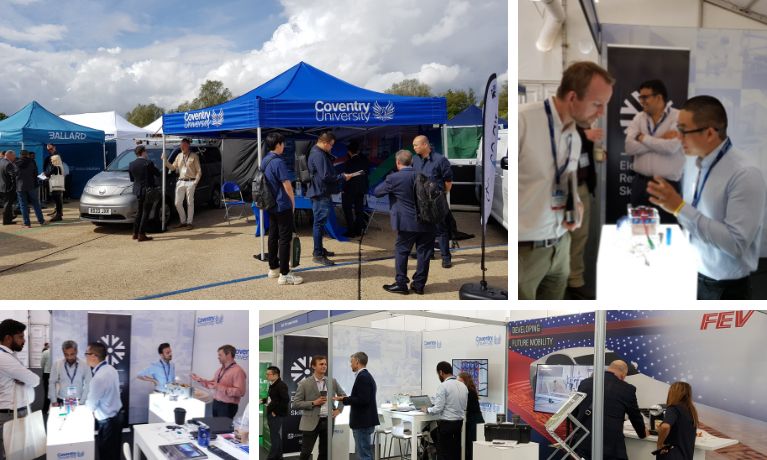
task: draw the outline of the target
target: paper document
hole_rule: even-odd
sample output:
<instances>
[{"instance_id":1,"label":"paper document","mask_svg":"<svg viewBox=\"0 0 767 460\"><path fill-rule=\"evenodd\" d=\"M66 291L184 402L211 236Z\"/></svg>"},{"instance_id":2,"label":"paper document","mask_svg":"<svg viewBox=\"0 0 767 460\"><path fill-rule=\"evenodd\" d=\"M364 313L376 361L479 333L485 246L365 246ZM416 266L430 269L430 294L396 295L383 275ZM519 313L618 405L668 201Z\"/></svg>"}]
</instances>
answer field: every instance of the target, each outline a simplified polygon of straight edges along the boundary
<instances>
[{"instance_id":1,"label":"paper document","mask_svg":"<svg viewBox=\"0 0 767 460\"><path fill-rule=\"evenodd\" d=\"M355 177L366 174L367 173L363 170L360 170L356 172L350 174L351 177Z\"/></svg>"}]
</instances>

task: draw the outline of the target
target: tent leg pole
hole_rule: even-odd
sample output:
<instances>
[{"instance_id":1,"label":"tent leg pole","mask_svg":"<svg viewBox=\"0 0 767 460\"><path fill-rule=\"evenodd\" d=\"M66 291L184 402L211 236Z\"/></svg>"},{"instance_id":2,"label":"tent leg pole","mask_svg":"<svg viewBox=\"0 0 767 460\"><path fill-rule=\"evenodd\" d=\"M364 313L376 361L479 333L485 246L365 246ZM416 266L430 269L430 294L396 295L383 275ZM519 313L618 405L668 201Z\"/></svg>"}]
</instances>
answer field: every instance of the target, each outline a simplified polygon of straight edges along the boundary
<instances>
[{"instance_id":1,"label":"tent leg pole","mask_svg":"<svg viewBox=\"0 0 767 460\"><path fill-rule=\"evenodd\" d=\"M268 259L265 253L264 222L264 213L262 209L259 209L259 232L261 251L261 261ZM262 152L261 143L262 139L261 134L261 129L260 126L257 130L257 135L258 161L259 169L262 162Z\"/></svg>"},{"instance_id":2,"label":"tent leg pole","mask_svg":"<svg viewBox=\"0 0 767 460\"><path fill-rule=\"evenodd\" d=\"M166 150L166 138L163 132L162 139L163 143L162 150L163 161L162 162L162 185L161 208L161 229L164 233L167 223L165 219L166 194L166 170L165 166Z\"/></svg>"},{"instance_id":3,"label":"tent leg pole","mask_svg":"<svg viewBox=\"0 0 767 460\"><path fill-rule=\"evenodd\" d=\"M107 167L106 151L105 147L105 143L102 143L103 154L104 166L105 171Z\"/></svg>"},{"instance_id":4,"label":"tent leg pole","mask_svg":"<svg viewBox=\"0 0 767 460\"><path fill-rule=\"evenodd\" d=\"M223 183L225 182L224 173L224 154L225 140L226 139L222 138L221 143L221 166L220 179L219 190L221 193ZM222 195L220 202L219 208L223 208L224 207L223 203L223 199L224 197Z\"/></svg>"}]
</instances>

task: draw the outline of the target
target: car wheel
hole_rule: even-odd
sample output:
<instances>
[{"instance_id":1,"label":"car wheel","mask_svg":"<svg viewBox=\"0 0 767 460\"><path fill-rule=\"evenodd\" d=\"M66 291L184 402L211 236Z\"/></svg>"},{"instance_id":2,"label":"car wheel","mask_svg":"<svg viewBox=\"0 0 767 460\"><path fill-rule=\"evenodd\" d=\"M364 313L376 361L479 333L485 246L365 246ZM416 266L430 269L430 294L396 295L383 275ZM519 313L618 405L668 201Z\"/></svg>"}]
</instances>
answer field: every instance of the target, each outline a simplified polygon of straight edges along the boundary
<instances>
[{"instance_id":1,"label":"car wheel","mask_svg":"<svg viewBox=\"0 0 767 460\"><path fill-rule=\"evenodd\" d=\"M216 209L221 207L222 199L221 193L219 185L214 185L216 186L212 187L208 204L210 208Z\"/></svg>"}]
</instances>

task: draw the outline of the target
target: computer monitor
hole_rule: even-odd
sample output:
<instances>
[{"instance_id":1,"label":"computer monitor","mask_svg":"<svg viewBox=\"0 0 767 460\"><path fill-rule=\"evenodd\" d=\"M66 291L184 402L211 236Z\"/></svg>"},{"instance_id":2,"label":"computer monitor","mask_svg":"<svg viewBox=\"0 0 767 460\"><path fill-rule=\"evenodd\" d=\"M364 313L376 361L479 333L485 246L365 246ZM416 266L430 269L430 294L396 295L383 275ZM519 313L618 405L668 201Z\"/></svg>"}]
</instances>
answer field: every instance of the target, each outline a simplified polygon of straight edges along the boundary
<instances>
[{"instance_id":1,"label":"computer monitor","mask_svg":"<svg viewBox=\"0 0 767 460\"><path fill-rule=\"evenodd\" d=\"M560 408L568 399L573 392L577 391L581 381L589 377L593 374L593 366L583 365L554 365L538 364L536 372L536 388L534 388L534 409L536 412L551 413L556 413Z\"/></svg>"},{"instance_id":2,"label":"computer monitor","mask_svg":"<svg viewBox=\"0 0 767 460\"><path fill-rule=\"evenodd\" d=\"M410 399L412 404L416 409L420 409L425 406L428 407L432 407L433 405L430 398L424 394L420 396L411 396Z\"/></svg>"},{"instance_id":3,"label":"computer monitor","mask_svg":"<svg viewBox=\"0 0 767 460\"><path fill-rule=\"evenodd\" d=\"M467 372L472 378L477 389L478 395L486 397L488 396L488 359L452 359L453 373L456 377L462 372Z\"/></svg>"}]
</instances>

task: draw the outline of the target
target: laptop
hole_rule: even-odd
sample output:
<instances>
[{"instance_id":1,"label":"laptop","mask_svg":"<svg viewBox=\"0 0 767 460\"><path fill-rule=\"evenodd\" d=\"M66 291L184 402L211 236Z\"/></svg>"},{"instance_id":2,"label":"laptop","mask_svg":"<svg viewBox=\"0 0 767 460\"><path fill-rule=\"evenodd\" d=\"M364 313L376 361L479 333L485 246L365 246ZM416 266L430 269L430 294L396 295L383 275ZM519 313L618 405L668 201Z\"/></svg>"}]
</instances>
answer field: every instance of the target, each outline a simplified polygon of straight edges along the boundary
<instances>
[{"instance_id":1,"label":"laptop","mask_svg":"<svg viewBox=\"0 0 767 460\"><path fill-rule=\"evenodd\" d=\"M208 426L210 429L211 434L217 434L230 433L234 431L233 426L233 419L226 417L202 417L198 418L194 418L190 420L190 423L201 422Z\"/></svg>"},{"instance_id":2,"label":"laptop","mask_svg":"<svg viewBox=\"0 0 767 460\"><path fill-rule=\"evenodd\" d=\"M418 410L425 406L428 407L433 407L431 400L428 395L422 395L418 396L411 396L411 402L414 407Z\"/></svg>"}]
</instances>

